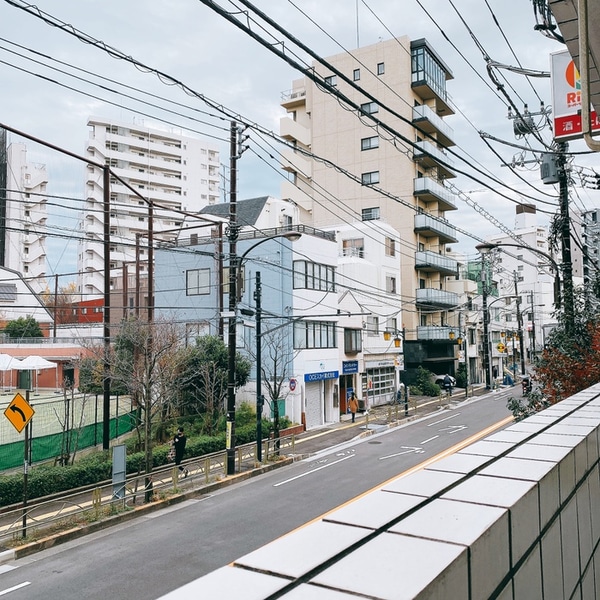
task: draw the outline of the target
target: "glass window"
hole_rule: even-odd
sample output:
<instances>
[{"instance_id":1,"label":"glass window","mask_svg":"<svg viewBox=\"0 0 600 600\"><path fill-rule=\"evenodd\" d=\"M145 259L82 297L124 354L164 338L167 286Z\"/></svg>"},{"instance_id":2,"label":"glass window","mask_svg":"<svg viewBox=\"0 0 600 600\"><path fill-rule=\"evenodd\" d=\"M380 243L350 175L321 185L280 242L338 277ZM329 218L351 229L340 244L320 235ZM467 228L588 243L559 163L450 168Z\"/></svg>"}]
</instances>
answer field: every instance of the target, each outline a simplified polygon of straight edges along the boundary
<instances>
[{"instance_id":1,"label":"glass window","mask_svg":"<svg viewBox=\"0 0 600 600\"><path fill-rule=\"evenodd\" d=\"M369 102L361 104L361 111L366 114L374 114L378 112L378 105L374 102Z\"/></svg>"},{"instance_id":2,"label":"glass window","mask_svg":"<svg viewBox=\"0 0 600 600\"><path fill-rule=\"evenodd\" d=\"M298 321L294 323L294 349L301 349L326 348L333 348L337 347L337 336L335 323L324 321Z\"/></svg>"},{"instance_id":3,"label":"glass window","mask_svg":"<svg viewBox=\"0 0 600 600\"><path fill-rule=\"evenodd\" d=\"M379 137L377 136L372 136L374 137L370 137L361 139L361 151L377 148L379 147Z\"/></svg>"},{"instance_id":4,"label":"glass window","mask_svg":"<svg viewBox=\"0 0 600 600\"><path fill-rule=\"evenodd\" d=\"M385 66L383 62L377 64L377 75L383 75L385 72Z\"/></svg>"},{"instance_id":5,"label":"glass window","mask_svg":"<svg viewBox=\"0 0 600 600\"><path fill-rule=\"evenodd\" d=\"M372 172L368 172L361 175L361 181L363 185L369 185L378 184L380 180L379 175L379 171Z\"/></svg>"},{"instance_id":6,"label":"glass window","mask_svg":"<svg viewBox=\"0 0 600 600\"><path fill-rule=\"evenodd\" d=\"M379 316L369 315L367 317L367 335L371 337L378 336L379 334Z\"/></svg>"},{"instance_id":7,"label":"glass window","mask_svg":"<svg viewBox=\"0 0 600 600\"><path fill-rule=\"evenodd\" d=\"M360 80L360 69L354 69L353 72L353 80L356 81Z\"/></svg>"},{"instance_id":8,"label":"glass window","mask_svg":"<svg viewBox=\"0 0 600 600\"><path fill-rule=\"evenodd\" d=\"M348 239L342 241L342 256L353 256L361 258L364 258L364 238L356 238L354 239Z\"/></svg>"},{"instance_id":9,"label":"glass window","mask_svg":"<svg viewBox=\"0 0 600 600\"><path fill-rule=\"evenodd\" d=\"M379 207L373 207L362 209L362 221L377 220L380 218L380 211Z\"/></svg>"},{"instance_id":10,"label":"glass window","mask_svg":"<svg viewBox=\"0 0 600 600\"><path fill-rule=\"evenodd\" d=\"M329 76L325 77L325 80L324 80L327 85L334 87L337 85L337 77L334 75Z\"/></svg>"},{"instance_id":11,"label":"glass window","mask_svg":"<svg viewBox=\"0 0 600 600\"><path fill-rule=\"evenodd\" d=\"M392 257L396 255L395 244L395 239L387 237L386 236L385 243L385 252L386 256L390 256Z\"/></svg>"},{"instance_id":12,"label":"glass window","mask_svg":"<svg viewBox=\"0 0 600 600\"><path fill-rule=\"evenodd\" d=\"M396 278L391 276L386 276L386 292L389 294L396 294Z\"/></svg>"},{"instance_id":13,"label":"glass window","mask_svg":"<svg viewBox=\"0 0 600 600\"><path fill-rule=\"evenodd\" d=\"M209 267L204 269L199 269L186 271L186 295L190 296L195 295L206 295L210 294L210 271Z\"/></svg>"},{"instance_id":14,"label":"glass window","mask_svg":"<svg viewBox=\"0 0 600 600\"><path fill-rule=\"evenodd\" d=\"M362 331L359 329L344 329L344 353L349 354L357 353L362 351Z\"/></svg>"},{"instance_id":15,"label":"glass window","mask_svg":"<svg viewBox=\"0 0 600 600\"><path fill-rule=\"evenodd\" d=\"M335 281L335 267L306 261L294 261L293 270L293 283L294 289L310 289L331 292L335 292L336 288Z\"/></svg>"}]
</instances>

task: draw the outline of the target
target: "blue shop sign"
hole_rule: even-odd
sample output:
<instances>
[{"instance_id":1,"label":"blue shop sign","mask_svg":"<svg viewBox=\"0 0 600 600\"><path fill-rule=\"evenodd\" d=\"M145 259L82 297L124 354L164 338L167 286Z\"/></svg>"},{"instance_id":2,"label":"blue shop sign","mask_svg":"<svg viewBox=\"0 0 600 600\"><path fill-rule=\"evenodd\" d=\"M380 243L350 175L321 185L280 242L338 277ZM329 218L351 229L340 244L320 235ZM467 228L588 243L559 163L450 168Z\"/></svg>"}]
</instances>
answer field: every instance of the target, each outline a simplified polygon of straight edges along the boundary
<instances>
[{"instance_id":1,"label":"blue shop sign","mask_svg":"<svg viewBox=\"0 0 600 600\"><path fill-rule=\"evenodd\" d=\"M342 364L342 373L345 374L351 374L358 373L358 362L359 361L356 360L352 361L343 361Z\"/></svg>"},{"instance_id":2,"label":"blue shop sign","mask_svg":"<svg viewBox=\"0 0 600 600\"><path fill-rule=\"evenodd\" d=\"M337 379L339 376L339 371L325 371L327 372L312 373L304 374L304 382L313 382L320 381L328 379Z\"/></svg>"}]
</instances>

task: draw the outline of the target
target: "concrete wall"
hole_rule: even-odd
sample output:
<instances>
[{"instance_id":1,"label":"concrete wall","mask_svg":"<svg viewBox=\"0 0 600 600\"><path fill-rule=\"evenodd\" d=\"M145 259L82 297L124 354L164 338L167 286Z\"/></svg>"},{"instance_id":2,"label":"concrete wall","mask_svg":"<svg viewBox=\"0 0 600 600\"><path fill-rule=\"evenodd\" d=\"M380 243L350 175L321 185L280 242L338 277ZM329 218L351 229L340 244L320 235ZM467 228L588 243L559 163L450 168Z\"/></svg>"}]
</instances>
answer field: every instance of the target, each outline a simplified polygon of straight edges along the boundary
<instances>
[{"instance_id":1,"label":"concrete wall","mask_svg":"<svg viewBox=\"0 0 600 600\"><path fill-rule=\"evenodd\" d=\"M503 600L597 599L600 595L600 481L599 464L600 384L513 425L419 471L400 478L313 523L271 543L210 574L169 594L163 598L205 598L261 600L273 597L291 600L339 600L363 597L373 599L410 598L447 600L496 598Z\"/></svg>"}]
</instances>

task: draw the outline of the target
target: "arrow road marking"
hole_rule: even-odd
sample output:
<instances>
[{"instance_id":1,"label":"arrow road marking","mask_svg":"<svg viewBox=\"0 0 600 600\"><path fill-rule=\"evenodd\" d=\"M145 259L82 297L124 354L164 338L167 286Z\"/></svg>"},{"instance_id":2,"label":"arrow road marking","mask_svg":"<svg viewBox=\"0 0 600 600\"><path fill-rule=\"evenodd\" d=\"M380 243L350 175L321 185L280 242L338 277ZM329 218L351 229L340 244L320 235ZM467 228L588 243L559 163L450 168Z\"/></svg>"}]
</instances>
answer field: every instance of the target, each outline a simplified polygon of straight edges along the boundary
<instances>
[{"instance_id":1,"label":"arrow road marking","mask_svg":"<svg viewBox=\"0 0 600 600\"><path fill-rule=\"evenodd\" d=\"M419 447L409 447L401 446L404 450L400 452L385 456L379 458L379 460L383 460L414 452L414 453L418 454L426 452L425 451L425 450Z\"/></svg>"}]
</instances>

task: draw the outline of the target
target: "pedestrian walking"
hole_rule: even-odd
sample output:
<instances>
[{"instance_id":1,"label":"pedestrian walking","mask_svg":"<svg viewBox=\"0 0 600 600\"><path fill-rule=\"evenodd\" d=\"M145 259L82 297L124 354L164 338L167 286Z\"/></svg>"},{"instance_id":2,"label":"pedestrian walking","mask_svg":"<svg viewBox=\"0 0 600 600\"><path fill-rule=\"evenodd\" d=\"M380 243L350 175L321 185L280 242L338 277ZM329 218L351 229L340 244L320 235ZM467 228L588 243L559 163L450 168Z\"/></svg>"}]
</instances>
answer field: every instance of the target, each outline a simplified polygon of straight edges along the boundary
<instances>
[{"instance_id":1,"label":"pedestrian walking","mask_svg":"<svg viewBox=\"0 0 600 600\"><path fill-rule=\"evenodd\" d=\"M189 470L181 465L187 440L183 427L179 427L176 434L173 439L172 444L174 449L175 457L175 464L178 468L181 474L182 473L186 478L189 474Z\"/></svg>"},{"instance_id":2,"label":"pedestrian walking","mask_svg":"<svg viewBox=\"0 0 600 600\"><path fill-rule=\"evenodd\" d=\"M352 419L352 423L356 422L355 421L356 412L357 412L359 407L358 402L354 393L352 393L348 402L348 409L350 410Z\"/></svg>"}]
</instances>

